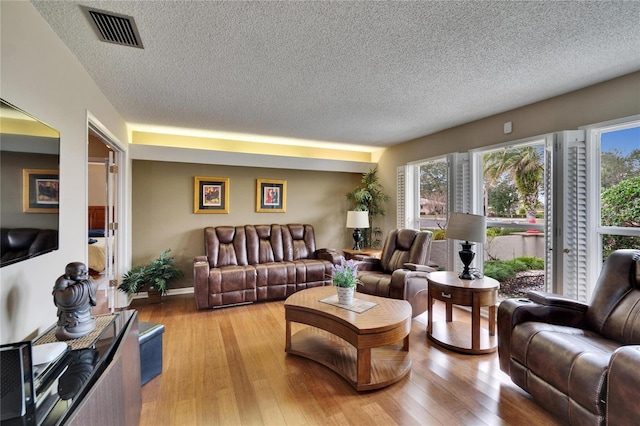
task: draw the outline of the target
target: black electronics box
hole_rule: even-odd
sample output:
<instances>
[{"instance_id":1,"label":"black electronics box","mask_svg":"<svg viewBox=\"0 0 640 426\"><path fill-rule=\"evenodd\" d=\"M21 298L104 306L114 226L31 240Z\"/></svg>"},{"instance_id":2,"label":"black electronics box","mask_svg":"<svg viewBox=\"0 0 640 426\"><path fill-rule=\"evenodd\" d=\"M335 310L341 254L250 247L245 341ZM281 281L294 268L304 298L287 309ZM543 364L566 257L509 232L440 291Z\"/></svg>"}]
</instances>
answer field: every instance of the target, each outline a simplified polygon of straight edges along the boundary
<instances>
[{"instance_id":1,"label":"black electronics box","mask_svg":"<svg viewBox=\"0 0 640 426\"><path fill-rule=\"evenodd\" d=\"M0 395L0 401L1 421L7 420L24 416L35 402L35 396L33 384L33 370L32 366L31 341L1 345L0 348L0 380L1 384Z\"/></svg>"}]
</instances>

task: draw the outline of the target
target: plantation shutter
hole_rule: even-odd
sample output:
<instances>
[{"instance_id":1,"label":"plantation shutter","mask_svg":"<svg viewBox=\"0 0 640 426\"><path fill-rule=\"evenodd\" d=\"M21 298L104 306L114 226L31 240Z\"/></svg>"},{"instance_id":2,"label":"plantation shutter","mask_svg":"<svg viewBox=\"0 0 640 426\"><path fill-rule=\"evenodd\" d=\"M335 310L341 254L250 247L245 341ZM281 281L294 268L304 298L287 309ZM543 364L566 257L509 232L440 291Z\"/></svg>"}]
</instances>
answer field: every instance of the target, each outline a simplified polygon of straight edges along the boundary
<instances>
[{"instance_id":1,"label":"plantation shutter","mask_svg":"<svg viewBox=\"0 0 640 426\"><path fill-rule=\"evenodd\" d=\"M406 180L407 166L399 166L397 169L397 185L396 189L397 205L397 228L403 228L406 221L406 192L405 194L406 186Z\"/></svg>"},{"instance_id":2,"label":"plantation shutter","mask_svg":"<svg viewBox=\"0 0 640 426\"><path fill-rule=\"evenodd\" d=\"M554 154L556 146L555 135L551 135L546 138L545 144L544 183L545 192L544 195L544 201L545 227L544 231L545 255L545 291L549 292L553 292L554 290L552 285L554 281L554 252L553 250L555 227L554 228L555 219L553 214L554 198L555 193L553 183L553 167L556 156Z\"/></svg>"},{"instance_id":3,"label":"plantation shutter","mask_svg":"<svg viewBox=\"0 0 640 426\"><path fill-rule=\"evenodd\" d=\"M552 265L553 291L568 297L587 302L588 293L587 272L587 236L588 232L587 223L587 153L584 130L564 131L555 134L552 171L553 192L552 197L553 225L550 250L552 259Z\"/></svg>"},{"instance_id":4,"label":"plantation shutter","mask_svg":"<svg viewBox=\"0 0 640 426\"><path fill-rule=\"evenodd\" d=\"M453 153L447 157L449 174L448 178L449 182L448 213L454 212L471 213L472 209L470 161L468 153ZM457 241L448 245L448 270L455 271L462 271L463 265L458 255L459 245ZM481 258L483 256L475 256Z\"/></svg>"}]
</instances>

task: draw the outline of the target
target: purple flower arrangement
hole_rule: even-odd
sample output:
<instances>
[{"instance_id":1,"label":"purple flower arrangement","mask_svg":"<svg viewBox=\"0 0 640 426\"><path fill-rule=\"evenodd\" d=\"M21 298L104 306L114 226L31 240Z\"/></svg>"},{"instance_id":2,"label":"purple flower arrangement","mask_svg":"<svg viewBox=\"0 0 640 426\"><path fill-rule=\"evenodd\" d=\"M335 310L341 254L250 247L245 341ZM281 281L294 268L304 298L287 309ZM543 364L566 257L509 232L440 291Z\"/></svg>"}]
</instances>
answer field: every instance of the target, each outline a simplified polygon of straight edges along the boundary
<instances>
[{"instance_id":1,"label":"purple flower arrangement","mask_svg":"<svg viewBox=\"0 0 640 426\"><path fill-rule=\"evenodd\" d=\"M335 286L340 287L350 288L354 287L358 284L357 275L357 263L352 260L347 261L342 255L340 259L340 264L336 265L332 265L332 276L333 282Z\"/></svg>"}]
</instances>

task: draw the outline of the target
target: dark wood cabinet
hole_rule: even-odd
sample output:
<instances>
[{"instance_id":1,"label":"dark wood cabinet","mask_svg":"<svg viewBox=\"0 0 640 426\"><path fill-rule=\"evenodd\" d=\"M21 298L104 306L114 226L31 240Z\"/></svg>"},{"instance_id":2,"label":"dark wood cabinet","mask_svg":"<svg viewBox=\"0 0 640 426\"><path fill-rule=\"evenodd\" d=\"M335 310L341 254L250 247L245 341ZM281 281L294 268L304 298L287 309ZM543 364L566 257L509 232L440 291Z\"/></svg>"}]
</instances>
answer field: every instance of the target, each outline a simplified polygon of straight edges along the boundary
<instances>
[{"instance_id":1,"label":"dark wood cabinet","mask_svg":"<svg viewBox=\"0 0 640 426\"><path fill-rule=\"evenodd\" d=\"M140 367L137 312L134 311L126 327L122 330L113 350L111 359L106 367L89 390L78 407L71 414L65 424L82 426L99 424L138 425L141 411L141 392Z\"/></svg>"},{"instance_id":2,"label":"dark wood cabinet","mask_svg":"<svg viewBox=\"0 0 640 426\"><path fill-rule=\"evenodd\" d=\"M142 401L141 394L141 372L140 363L138 313L134 310L126 310L110 315L102 315L100 321L105 324L94 339L85 347L83 342L75 341L69 344L73 350L48 368L49 372L43 374L37 388L38 401L33 410L13 424L31 424L35 426L84 425L138 425L140 418ZM35 344L45 343L49 340L54 326L35 340Z\"/></svg>"}]
</instances>

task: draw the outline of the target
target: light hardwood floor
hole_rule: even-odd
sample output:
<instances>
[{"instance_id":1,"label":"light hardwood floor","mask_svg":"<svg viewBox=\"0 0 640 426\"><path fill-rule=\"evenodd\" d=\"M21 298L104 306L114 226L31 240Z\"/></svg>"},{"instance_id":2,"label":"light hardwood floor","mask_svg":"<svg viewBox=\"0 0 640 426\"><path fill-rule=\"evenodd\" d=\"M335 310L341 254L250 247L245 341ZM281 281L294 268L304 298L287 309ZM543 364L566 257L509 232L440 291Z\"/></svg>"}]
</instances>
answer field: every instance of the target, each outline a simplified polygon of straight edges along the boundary
<instances>
[{"instance_id":1,"label":"light hardwood floor","mask_svg":"<svg viewBox=\"0 0 640 426\"><path fill-rule=\"evenodd\" d=\"M426 338L426 313L414 319L410 336L410 351L413 361L411 373L399 382L381 390L359 393L354 390L339 376L325 367L304 358L285 354L285 326L283 300L214 310L197 311L192 295L165 297L163 304L151 305L142 299L134 300L131 307L138 310L140 320L165 324L163 339L164 372L142 387L143 404L140 425L347 425L557 425L561 424L514 384L499 368L496 354L475 356L458 354L438 347ZM443 305L435 304L434 316L444 315ZM468 313L454 310L454 318L469 318Z\"/></svg>"}]
</instances>

